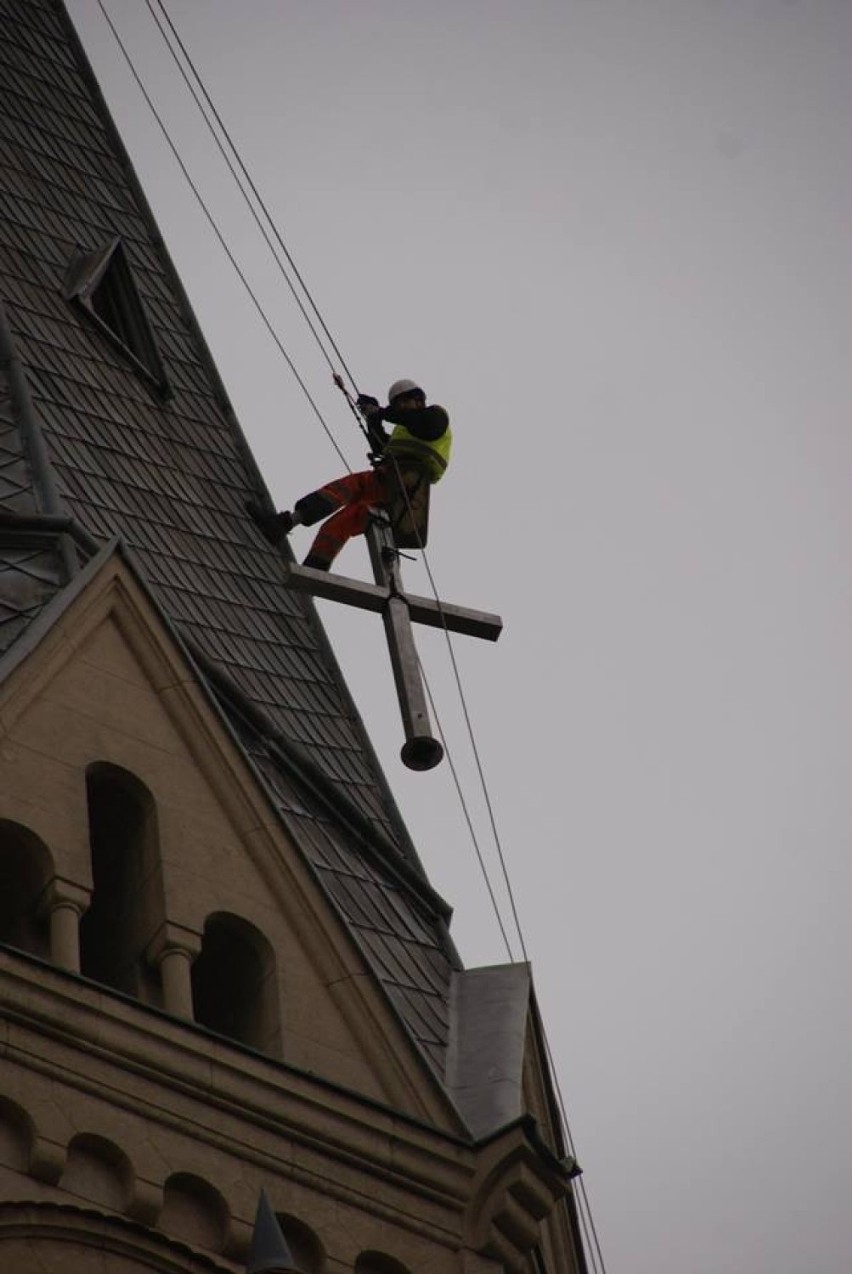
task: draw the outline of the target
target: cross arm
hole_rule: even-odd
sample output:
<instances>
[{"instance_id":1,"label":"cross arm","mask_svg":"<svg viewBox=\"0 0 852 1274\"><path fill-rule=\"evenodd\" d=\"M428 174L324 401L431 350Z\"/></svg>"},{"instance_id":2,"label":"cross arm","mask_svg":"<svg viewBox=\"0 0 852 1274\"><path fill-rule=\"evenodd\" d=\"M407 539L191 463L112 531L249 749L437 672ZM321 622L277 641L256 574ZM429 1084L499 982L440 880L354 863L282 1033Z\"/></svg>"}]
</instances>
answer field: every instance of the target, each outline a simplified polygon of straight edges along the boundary
<instances>
[{"instance_id":1,"label":"cross arm","mask_svg":"<svg viewBox=\"0 0 852 1274\"><path fill-rule=\"evenodd\" d=\"M309 593L315 596L342 602L377 613L383 613L393 593L386 587L298 565L288 563L288 584L295 590ZM439 628L445 627L450 631L494 641L498 639L502 630L502 620L499 616L406 593L399 593L400 598L406 603L412 621Z\"/></svg>"}]
</instances>

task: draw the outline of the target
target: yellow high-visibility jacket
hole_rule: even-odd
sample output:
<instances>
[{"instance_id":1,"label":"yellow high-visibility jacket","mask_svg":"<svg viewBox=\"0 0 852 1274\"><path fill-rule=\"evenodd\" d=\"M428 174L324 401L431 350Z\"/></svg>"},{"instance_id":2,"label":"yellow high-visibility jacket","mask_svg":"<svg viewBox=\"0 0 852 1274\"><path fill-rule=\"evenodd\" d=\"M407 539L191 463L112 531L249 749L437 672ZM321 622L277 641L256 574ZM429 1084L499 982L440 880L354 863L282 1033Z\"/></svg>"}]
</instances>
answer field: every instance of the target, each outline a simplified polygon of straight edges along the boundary
<instances>
[{"instance_id":1,"label":"yellow high-visibility jacket","mask_svg":"<svg viewBox=\"0 0 852 1274\"><path fill-rule=\"evenodd\" d=\"M395 426L384 449L384 455L391 455L399 461L411 460L424 467L431 484L439 481L448 468L452 447L452 433L447 412L435 403L429 407L397 411L395 421L387 409L384 416Z\"/></svg>"}]
</instances>

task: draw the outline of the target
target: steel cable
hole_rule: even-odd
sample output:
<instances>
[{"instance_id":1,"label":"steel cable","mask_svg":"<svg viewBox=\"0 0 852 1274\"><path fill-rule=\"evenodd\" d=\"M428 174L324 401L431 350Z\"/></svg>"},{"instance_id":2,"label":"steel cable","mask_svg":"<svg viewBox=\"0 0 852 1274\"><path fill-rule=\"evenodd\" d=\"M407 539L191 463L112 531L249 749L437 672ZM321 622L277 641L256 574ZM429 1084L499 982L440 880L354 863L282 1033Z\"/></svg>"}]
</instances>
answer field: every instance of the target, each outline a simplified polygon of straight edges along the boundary
<instances>
[{"instance_id":1,"label":"steel cable","mask_svg":"<svg viewBox=\"0 0 852 1274\"><path fill-rule=\"evenodd\" d=\"M110 17L102 0L98 0L99 7L124 57L130 71L157 123L171 151L217 239L246 290L264 324L312 408L315 415L345 467L350 471L350 467L306 384L300 375L247 278L229 247L220 229L180 155L165 124L144 84L122 39Z\"/></svg>"},{"instance_id":2,"label":"steel cable","mask_svg":"<svg viewBox=\"0 0 852 1274\"><path fill-rule=\"evenodd\" d=\"M311 394L282 343L189 172L102 1L97 3L161 132L216 237L344 466L352 471ZM530 962L514 894L455 653L429 560L418 531L418 540L429 582L441 619L455 681L516 930L524 960ZM199 75L161 0L156 1L165 19L235 157L238 166L258 202L319 323L356 393L357 384L298 270ZM324 345L251 202L233 164L214 129L149 0L145 2L237 184L327 363L334 372L333 364ZM469 813L458 776L438 715L429 683L420 664L428 696L455 783L456 789L510 960L515 959ZM590 1254L605 1274L599 1239L593 1221L583 1177L578 1177L578 1193L584 1205L578 1209ZM570 1151L575 1156L573 1139L549 1041L542 1025L542 1036L556 1092L563 1126ZM404 485L400 483L411 516L412 511ZM586 1215L593 1241L589 1238Z\"/></svg>"},{"instance_id":3,"label":"steel cable","mask_svg":"<svg viewBox=\"0 0 852 1274\"><path fill-rule=\"evenodd\" d=\"M398 488L402 492L408 515L414 530L437 608L439 612L465 722L483 793L514 922L524 959L529 963L529 957L490 796L449 630L436 584L405 485L396 458L390 453L395 472ZM593 1218L583 1177L579 1175L577 1190L583 1203L578 1212L585 1236L587 1249L592 1257L595 1267L605 1274L602 1251ZM555 1088L563 1129L572 1156L576 1162L576 1152L551 1046L544 1025L540 1023L542 1036ZM450 753L435 707L433 697L421 665L421 671L439 731L449 762ZM497 909L496 901L475 835L474 841L492 901ZM498 919L511 960L513 954L498 912ZM457 782L457 789L467 818L467 807ZM455 766L450 765L455 779Z\"/></svg>"},{"instance_id":4,"label":"steel cable","mask_svg":"<svg viewBox=\"0 0 852 1274\"><path fill-rule=\"evenodd\" d=\"M155 0L215 120L233 155L238 167L263 214L274 237L292 270L317 320L357 394L357 384L308 287L285 243L265 203L201 77L165 6L164 0ZM230 161L183 68L153 11L152 0L145 0L149 9L208 126L263 234L311 331L332 371L334 366L311 320L307 314L268 237L244 188L236 176Z\"/></svg>"}]
</instances>

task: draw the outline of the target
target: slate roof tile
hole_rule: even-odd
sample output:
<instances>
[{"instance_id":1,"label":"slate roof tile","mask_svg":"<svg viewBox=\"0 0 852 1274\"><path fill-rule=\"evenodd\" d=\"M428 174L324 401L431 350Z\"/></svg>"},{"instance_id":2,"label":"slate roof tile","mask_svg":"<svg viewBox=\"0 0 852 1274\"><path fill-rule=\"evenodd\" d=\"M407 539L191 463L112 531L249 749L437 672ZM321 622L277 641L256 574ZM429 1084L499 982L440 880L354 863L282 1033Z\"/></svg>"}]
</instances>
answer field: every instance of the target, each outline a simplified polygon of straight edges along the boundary
<instances>
[{"instance_id":1,"label":"slate roof tile","mask_svg":"<svg viewBox=\"0 0 852 1274\"><path fill-rule=\"evenodd\" d=\"M439 986L424 984L424 968L419 959L416 949L398 938L389 930L382 930L373 923L368 923L361 934L362 940L371 953L374 963L381 965L386 979L400 989L415 994L421 1007L420 1011L429 1023L429 1034L432 1042L438 1042L446 1025L446 1017L441 1001L446 989L445 981Z\"/></svg>"},{"instance_id":2,"label":"slate roof tile","mask_svg":"<svg viewBox=\"0 0 852 1274\"><path fill-rule=\"evenodd\" d=\"M412 1025L421 1043L428 1048L436 1048L440 1046L445 1032L445 1026L440 1014L435 1011L435 998L416 992L389 979L388 984L392 997L402 1009L405 1017Z\"/></svg>"},{"instance_id":3,"label":"slate roof tile","mask_svg":"<svg viewBox=\"0 0 852 1274\"><path fill-rule=\"evenodd\" d=\"M371 878L360 863L354 871L355 861L328 827L303 815L299 819L300 830L310 848L314 864L332 899L345 917L369 961L398 1005L410 1029L441 1074L449 1027L447 991L453 965L435 937L433 925L424 919L422 926L424 941L411 943L394 932L395 916L406 907L415 915L419 909L409 899L403 904L399 888L384 882L370 898L369 907L358 902L358 893Z\"/></svg>"},{"instance_id":4,"label":"slate roof tile","mask_svg":"<svg viewBox=\"0 0 852 1274\"><path fill-rule=\"evenodd\" d=\"M11 14L20 28L20 43L22 47L38 54L43 54L53 61L65 62L66 66L72 64L70 57L61 40L61 26L55 13L42 7L36 0L24 8L24 20L19 23L17 6Z\"/></svg>"},{"instance_id":5,"label":"slate roof tile","mask_svg":"<svg viewBox=\"0 0 852 1274\"><path fill-rule=\"evenodd\" d=\"M23 159L23 153L15 138L12 130L0 130L0 167L4 173L11 173L17 175L26 172L26 166Z\"/></svg>"},{"instance_id":6,"label":"slate roof tile","mask_svg":"<svg viewBox=\"0 0 852 1274\"><path fill-rule=\"evenodd\" d=\"M390 891L388 895L388 903L396 912L394 928L396 932L401 932L410 940L419 944L431 945L431 936L418 917L405 905L397 892Z\"/></svg>"}]
</instances>

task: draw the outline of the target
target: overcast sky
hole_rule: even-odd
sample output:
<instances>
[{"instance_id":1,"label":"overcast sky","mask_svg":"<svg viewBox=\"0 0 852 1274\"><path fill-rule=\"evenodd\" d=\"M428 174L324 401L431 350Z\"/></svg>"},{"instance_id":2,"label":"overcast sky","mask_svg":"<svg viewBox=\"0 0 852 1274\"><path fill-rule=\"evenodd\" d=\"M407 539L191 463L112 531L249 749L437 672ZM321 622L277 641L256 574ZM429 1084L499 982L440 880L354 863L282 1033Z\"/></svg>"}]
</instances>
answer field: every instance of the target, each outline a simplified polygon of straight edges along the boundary
<instances>
[{"instance_id":1,"label":"overcast sky","mask_svg":"<svg viewBox=\"0 0 852 1274\"><path fill-rule=\"evenodd\" d=\"M852 424L850 420L852 3L836 0L169 0L168 8L362 389L383 395L393 378L413 376L453 415L457 457L433 498L429 561L444 599L502 613L506 630L496 647L458 637L454 646L608 1274L846 1274L852 1265L850 929L852 806ZM69 4L270 490L281 507L340 471L342 465L205 223L129 74L95 0ZM392 678L378 619L321 604L333 643L433 883L456 908L453 934L469 965L507 958L447 763L427 775L405 772ZM324 363L191 104L143 0L104 0L184 157L352 467L363 467L363 448ZM495 888L495 849L440 633L417 638ZM349 545L339 569L367 577L365 548ZM410 588L430 591L420 564L405 563ZM296 553L307 551L309 532L293 533Z\"/></svg>"}]
</instances>

